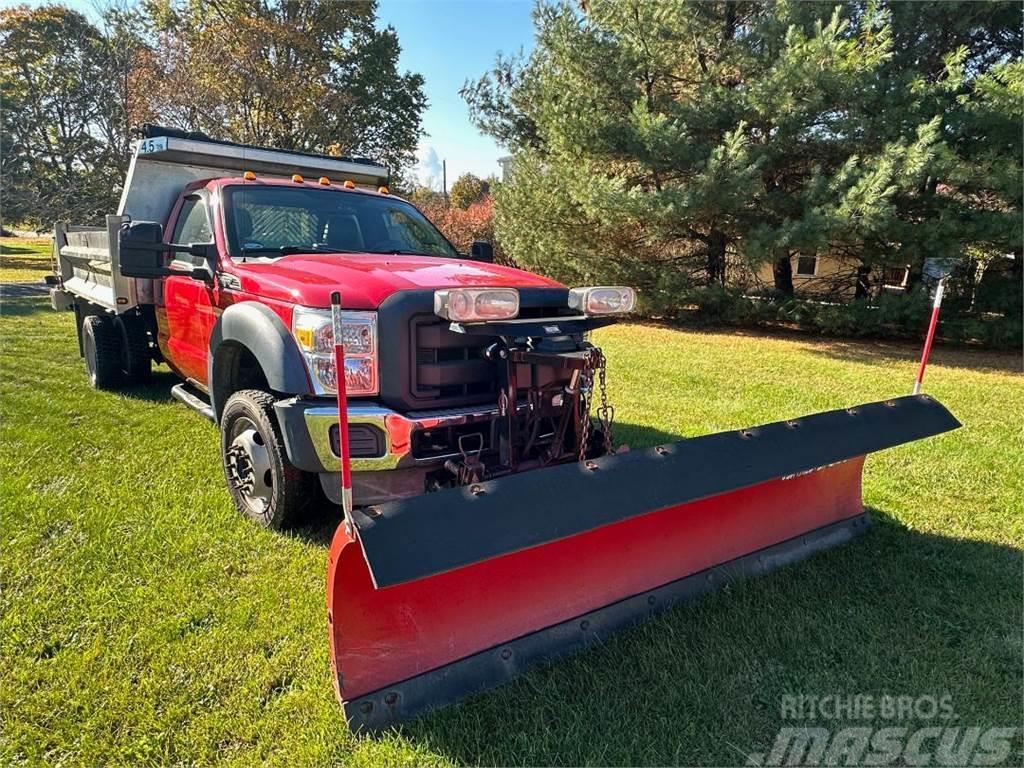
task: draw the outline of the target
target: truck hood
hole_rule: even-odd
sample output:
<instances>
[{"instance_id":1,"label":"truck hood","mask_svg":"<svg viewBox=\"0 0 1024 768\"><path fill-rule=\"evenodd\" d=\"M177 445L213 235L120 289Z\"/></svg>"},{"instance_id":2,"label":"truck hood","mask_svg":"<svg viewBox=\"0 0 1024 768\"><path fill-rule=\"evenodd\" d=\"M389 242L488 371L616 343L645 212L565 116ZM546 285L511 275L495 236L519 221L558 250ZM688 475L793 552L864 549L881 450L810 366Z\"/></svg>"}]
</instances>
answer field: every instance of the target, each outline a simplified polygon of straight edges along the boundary
<instances>
[{"instance_id":1,"label":"truck hood","mask_svg":"<svg viewBox=\"0 0 1024 768\"><path fill-rule=\"evenodd\" d=\"M368 254L294 254L269 262L233 263L233 272L240 279L242 291L263 297L311 307L329 307L331 292L341 290L344 306L349 309L375 309L389 296L398 291L476 286L499 287L561 287L558 282L517 269L475 261L423 256Z\"/></svg>"}]
</instances>

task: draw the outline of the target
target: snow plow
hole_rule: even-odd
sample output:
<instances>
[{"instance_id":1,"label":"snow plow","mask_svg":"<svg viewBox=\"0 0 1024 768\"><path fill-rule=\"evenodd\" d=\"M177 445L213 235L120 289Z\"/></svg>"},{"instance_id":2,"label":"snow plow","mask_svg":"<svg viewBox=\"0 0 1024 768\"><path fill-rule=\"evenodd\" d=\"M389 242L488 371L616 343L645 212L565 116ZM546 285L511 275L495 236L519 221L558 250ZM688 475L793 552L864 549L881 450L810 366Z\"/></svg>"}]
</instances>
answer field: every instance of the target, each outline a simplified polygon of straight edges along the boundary
<instances>
[{"instance_id":1,"label":"snow plow","mask_svg":"<svg viewBox=\"0 0 1024 768\"><path fill-rule=\"evenodd\" d=\"M861 499L861 473L867 454L958 428L959 422L934 398L919 394L636 450L616 452L611 443L610 408L602 397L596 421L589 414L595 387L591 351L562 356L564 365L584 374L565 387L580 455L571 461L525 470L516 466L513 401L522 365L553 363L516 331L483 322L470 329L453 323L452 330L495 334L499 360L506 362L500 405L510 427L502 432L503 460L484 470L471 454L452 473L460 479L455 487L357 509L343 484L344 520L336 533L329 554L327 601L333 683L352 729L375 731L514 678L530 667L584 649L618 631L739 577L760 574L848 541L869 527ZM343 349L336 347L336 369L344 369ZM345 398L339 392L339 412L344 420ZM347 459L342 445L343 483Z\"/></svg>"}]
</instances>

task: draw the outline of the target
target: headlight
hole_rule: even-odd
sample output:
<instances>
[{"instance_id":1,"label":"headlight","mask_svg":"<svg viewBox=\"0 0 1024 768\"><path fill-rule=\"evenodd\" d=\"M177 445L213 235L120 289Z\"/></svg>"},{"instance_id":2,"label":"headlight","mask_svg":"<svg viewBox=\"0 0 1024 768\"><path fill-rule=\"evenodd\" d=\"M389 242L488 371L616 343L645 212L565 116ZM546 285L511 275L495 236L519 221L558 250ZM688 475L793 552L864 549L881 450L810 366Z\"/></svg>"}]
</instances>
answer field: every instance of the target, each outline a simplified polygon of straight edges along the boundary
<instances>
[{"instance_id":1,"label":"headlight","mask_svg":"<svg viewBox=\"0 0 1024 768\"><path fill-rule=\"evenodd\" d=\"M569 304L571 308L589 315L629 313L635 308L636 296L634 289L629 287L600 286L570 289Z\"/></svg>"},{"instance_id":2,"label":"headlight","mask_svg":"<svg viewBox=\"0 0 1024 768\"><path fill-rule=\"evenodd\" d=\"M343 315L343 342L345 353L345 370L347 394L351 396L373 395L379 392L378 381L377 332L375 312L345 311ZM334 361L334 339L330 310L322 310L299 307L294 311L292 326L293 335L306 360L317 394L329 394L338 391Z\"/></svg>"},{"instance_id":3,"label":"headlight","mask_svg":"<svg viewBox=\"0 0 1024 768\"><path fill-rule=\"evenodd\" d=\"M501 288L461 288L455 289L434 291L434 310L437 315L448 320L460 322L472 322L515 318L519 311L519 295L517 290Z\"/></svg>"}]
</instances>

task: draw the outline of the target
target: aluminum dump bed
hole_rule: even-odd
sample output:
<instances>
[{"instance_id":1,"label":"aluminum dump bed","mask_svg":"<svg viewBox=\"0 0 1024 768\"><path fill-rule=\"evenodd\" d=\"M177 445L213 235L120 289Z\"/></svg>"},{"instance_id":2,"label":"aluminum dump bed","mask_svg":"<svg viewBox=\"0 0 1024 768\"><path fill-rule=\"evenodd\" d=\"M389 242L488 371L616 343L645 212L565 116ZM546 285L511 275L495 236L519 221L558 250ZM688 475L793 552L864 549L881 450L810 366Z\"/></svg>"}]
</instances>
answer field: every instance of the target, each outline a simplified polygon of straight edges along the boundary
<instances>
[{"instance_id":1,"label":"aluminum dump bed","mask_svg":"<svg viewBox=\"0 0 1024 768\"><path fill-rule=\"evenodd\" d=\"M59 273L64 291L51 291L54 307L60 309L59 303L66 301L66 294L72 294L113 312L121 313L139 304L152 302L151 281L123 277L120 273L118 258L118 231L124 217L109 214L104 227L87 227L57 223L54 234Z\"/></svg>"},{"instance_id":2,"label":"aluminum dump bed","mask_svg":"<svg viewBox=\"0 0 1024 768\"><path fill-rule=\"evenodd\" d=\"M289 178L294 174L312 178L323 176L339 181L349 179L360 186L376 188L389 183L389 168L369 161L260 148L234 143L172 135L144 138L138 142L121 197L118 213L139 220L164 222L181 189L187 184L202 179L239 175L246 171L253 171L257 176Z\"/></svg>"}]
</instances>

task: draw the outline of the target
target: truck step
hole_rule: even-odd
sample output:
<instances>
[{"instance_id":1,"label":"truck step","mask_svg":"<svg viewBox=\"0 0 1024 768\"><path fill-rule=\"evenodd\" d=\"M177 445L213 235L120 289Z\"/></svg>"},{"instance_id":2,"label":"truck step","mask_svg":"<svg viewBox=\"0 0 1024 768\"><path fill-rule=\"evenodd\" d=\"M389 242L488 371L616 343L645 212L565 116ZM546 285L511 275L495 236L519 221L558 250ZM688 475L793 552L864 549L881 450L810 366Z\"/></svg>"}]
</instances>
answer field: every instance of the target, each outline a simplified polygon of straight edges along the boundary
<instances>
[{"instance_id":1,"label":"truck step","mask_svg":"<svg viewBox=\"0 0 1024 768\"><path fill-rule=\"evenodd\" d=\"M204 399L204 395L183 382L171 388L171 392L172 396L193 410L214 423L216 422L215 416L212 406Z\"/></svg>"}]
</instances>

